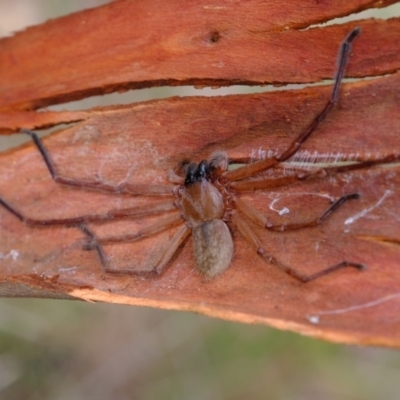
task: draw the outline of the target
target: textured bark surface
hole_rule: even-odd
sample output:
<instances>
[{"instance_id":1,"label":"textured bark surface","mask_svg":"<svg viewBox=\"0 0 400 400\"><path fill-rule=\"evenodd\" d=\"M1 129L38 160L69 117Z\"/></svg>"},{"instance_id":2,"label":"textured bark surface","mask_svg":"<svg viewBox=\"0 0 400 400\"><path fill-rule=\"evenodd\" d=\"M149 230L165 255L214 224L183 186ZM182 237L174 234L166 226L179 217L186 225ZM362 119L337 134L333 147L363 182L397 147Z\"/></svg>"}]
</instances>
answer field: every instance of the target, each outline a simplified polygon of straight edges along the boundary
<instances>
[{"instance_id":1,"label":"textured bark surface","mask_svg":"<svg viewBox=\"0 0 400 400\"><path fill-rule=\"evenodd\" d=\"M392 0L373 2L368 0L309 2L299 1L291 2L291 8L283 9L281 1L271 0L267 1L255 0L243 2L219 1L138 1L118 1L108 5L77 13L30 28L0 42L0 88L0 109L31 109L94 95L135 88L186 84L219 86L243 83L253 85L272 83L280 84L313 82L332 78L332 63L337 54L338 45L351 28L347 25L336 25L320 29L304 29L318 23L374 7L382 7L396 2ZM372 19L356 23L363 27L363 35L358 41L348 71L348 76L357 77L381 75L395 71L399 63L398 39L400 35L398 19L386 21Z\"/></svg>"},{"instance_id":2,"label":"textured bark surface","mask_svg":"<svg viewBox=\"0 0 400 400\"><path fill-rule=\"evenodd\" d=\"M303 159L310 162L314 154L330 163L336 158L375 158L400 153L400 73L392 73L400 68L400 20L371 20L303 31L297 29L372 6L366 0L305 7L303 3L284 15L274 2L251 1L233 5L227 2L162 2L129 2L121 1L49 22L0 41L0 102L0 129L6 134L21 127L38 128L73 122L70 127L52 135L44 141L63 176L117 184L123 181L142 184L167 183L166 174L186 157L198 161L223 148L232 158L260 157L269 150L281 151L314 119L329 97L331 86L259 94L208 98L177 98L75 112L28 111L40 106L127 88L187 83L216 84L317 81L333 75L339 43L352 27L359 25L364 30L355 43L347 75L357 77L391 75L344 85L339 104L304 146ZM0 209L0 292L3 296L66 297L187 310L238 321L267 324L334 341L400 346L400 271L400 229L398 210L400 202L400 166L396 164L353 172L263 192L241 195L276 223L308 220L321 214L329 205L329 201L345 193L360 192L361 199L349 202L320 227L278 234L253 227L270 253L283 262L309 274L345 259L366 264L368 271L345 270L303 285L262 260L231 225L235 248L233 264L221 277L205 281L195 269L191 238L185 244L161 277L147 279L135 276L104 274L95 252L82 250L84 237L78 229L62 227L28 228L4 209ZM63 218L149 203L157 198L117 196L62 187L52 181L37 150L30 144L0 155L0 195L30 218ZM149 268L175 229L138 242L105 246L113 268ZM136 231L159 217L92 225L98 236ZM71 37L70 44L60 46L60 37ZM18 59L29 59L30 63L19 63Z\"/></svg>"}]
</instances>

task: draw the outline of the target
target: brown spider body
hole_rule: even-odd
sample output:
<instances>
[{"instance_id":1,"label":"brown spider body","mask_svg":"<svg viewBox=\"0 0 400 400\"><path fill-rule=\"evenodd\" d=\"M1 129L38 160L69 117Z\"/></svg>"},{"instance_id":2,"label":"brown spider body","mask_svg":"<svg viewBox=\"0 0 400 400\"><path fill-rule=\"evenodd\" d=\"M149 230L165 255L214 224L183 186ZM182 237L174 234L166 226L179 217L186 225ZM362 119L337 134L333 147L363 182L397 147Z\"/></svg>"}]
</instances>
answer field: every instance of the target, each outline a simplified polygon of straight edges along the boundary
<instances>
[{"instance_id":1,"label":"brown spider body","mask_svg":"<svg viewBox=\"0 0 400 400\"><path fill-rule=\"evenodd\" d=\"M211 177L213 172L222 168L228 163L227 156L223 153L218 153L216 156L212 157L210 162L203 161L197 166L191 163L187 169L185 183L181 191L179 205L182 212L182 216L192 231L193 246L196 265L199 271L208 278L213 278L220 274L228 268L232 260L234 248L232 237L228 227L222 219L226 213L224 196L213 183Z\"/></svg>"}]
</instances>

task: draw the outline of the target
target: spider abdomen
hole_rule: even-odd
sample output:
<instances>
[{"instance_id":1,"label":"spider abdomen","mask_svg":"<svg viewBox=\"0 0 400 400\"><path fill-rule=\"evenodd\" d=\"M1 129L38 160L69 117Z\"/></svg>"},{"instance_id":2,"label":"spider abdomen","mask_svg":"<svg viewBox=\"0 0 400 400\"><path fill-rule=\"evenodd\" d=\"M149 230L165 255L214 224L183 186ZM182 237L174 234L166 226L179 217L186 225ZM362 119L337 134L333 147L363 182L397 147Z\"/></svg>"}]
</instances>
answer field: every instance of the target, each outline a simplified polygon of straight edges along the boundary
<instances>
[{"instance_id":1,"label":"spider abdomen","mask_svg":"<svg viewBox=\"0 0 400 400\"><path fill-rule=\"evenodd\" d=\"M209 278L213 278L226 270L229 266L232 260L234 247L232 237L228 227L222 219L213 219L202 224L192 229L194 255L197 267L200 272Z\"/></svg>"}]
</instances>

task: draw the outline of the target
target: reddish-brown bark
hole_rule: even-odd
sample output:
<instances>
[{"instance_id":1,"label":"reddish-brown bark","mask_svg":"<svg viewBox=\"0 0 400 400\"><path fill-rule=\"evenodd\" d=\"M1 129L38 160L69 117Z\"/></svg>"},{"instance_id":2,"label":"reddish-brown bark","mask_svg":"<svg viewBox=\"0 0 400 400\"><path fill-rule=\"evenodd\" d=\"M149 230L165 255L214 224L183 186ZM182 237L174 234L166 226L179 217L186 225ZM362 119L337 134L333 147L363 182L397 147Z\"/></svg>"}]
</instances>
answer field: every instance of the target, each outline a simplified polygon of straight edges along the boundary
<instances>
[{"instance_id":1,"label":"reddish-brown bark","mask_svg":"<svg viewBox=\"0 0 400 400\"><path fill-rule=\"evenodd\" d=\"M106 6L80 12L30 28L0 42L0 109L31 109L113 91L164 85L181 85L186 84L219 86L243 83L253 85L272 83L280 84L313 82L332 77L332 63L338 51L338 45L350 29L348 24L306 30L302 29L317 23L373 7L381 7L396 2L392 0L376 2L365 0L341 2L332 1L322 2L291 2L290 9L284 10L281 2L277 0L236 2L227 1L207 2L174 0L166 2L141 0L137 1L118 1ZM362 26L364 32L355 45L355 51L348 70L348 75L353 77L374 76L396 71L400 60L398 41L400 34L398 18L387 21L369 19L352 23Z\"/></svg>"},{"instance_id":2,"label":"reddish-brown bark","mask_svg":"<svg viewBox=\"0 0 400 400\"><path fill-rule=\"evenodd\" d=\"M72 121L76 124L44 140L64 176L86 179L99 179L116 184L127 178L129 182L144 184L165 183L167 172L188 156L198 162L216 150L225 149L231 157L243 158L267 149L282 150L307 126L323 107L330 94L330 86L293 91L210 98L178 98L76 112L34 112L27 109L122 88L186 82L229 84L239 81L248 83L312 81L331 76L339 43L355 23L308 31L294 29L370 6L370 2L346 2L346 8L336 9L333 5L310 8L294 7L296 14L273 13L275 2L249 2L207 18L199 2L184 2L186 8L177 12L179 1L165 2L165 11L158 2L120 2L46 23L0 42L0 64L7 66L11 61L25 56L32 62L8 68L0 84L0 128L6 133L21 127L38 128ZM187 310L244 322L265 323L333 341L400 346L400 320L398 309L400 298L400 230L398 208L400 201L400 170L398 164L374 168L263 192L245 194L244 198L276 222L309 220L326 210L330 199L352 192L361 193L361 200L352 200L320 227L285 233L268 232L254 227L269 253L307 274L345 259L367 264L368 271L345 270L303 285L263 261L233 228L235 255L231 267L217 279L204 280L195 269L190 239L160 278L104 274L95 253L82 250L83 234L74 227L28 228L8 212L0 208L0 294L10 296L68 297ZM344 85L339 104L303 147L311 153L368 158L400 153L400 74L394 73L390 76ZM105 212L109 209L146 203L156 199L105 194L61 187L52 181L42 159L31 144L0 155L0 196L32 218L53 218ZM364 33L355 43L349 69L351 76L370 76L390 73L400 68L399 45L400 20L360 22ZM150 266L173 230L136 243L106 246L107 255L112 256L113 268ZM158 217L92 225L98 235L136 230ZM65 36L69 26L74 39L71 46L56 46L57 38ZM128 22L132 3L148 14L135 12L135 26ZM206 44L200 32L225 32ZM280 217L277 211L285 207L291 212ZM39 64L46 65L47 71L59 71L45 75ZM224 68L211 68L220 59ZM154 29L161 17L166 24Z\"/></svg>"}]
</instances>

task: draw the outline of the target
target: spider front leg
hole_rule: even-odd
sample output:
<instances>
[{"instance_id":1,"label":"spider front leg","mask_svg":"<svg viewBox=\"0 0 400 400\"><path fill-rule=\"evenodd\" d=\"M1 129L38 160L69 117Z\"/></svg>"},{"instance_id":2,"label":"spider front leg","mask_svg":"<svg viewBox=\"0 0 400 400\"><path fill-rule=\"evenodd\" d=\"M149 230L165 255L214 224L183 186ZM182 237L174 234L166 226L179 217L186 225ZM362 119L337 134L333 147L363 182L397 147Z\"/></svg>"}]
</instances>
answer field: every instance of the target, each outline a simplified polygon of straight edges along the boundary
<instances>
[{"instance_id":1,"label":"spider front leg","mask_svg":"<svg viewBox=\"0 0 400 400\"><path fill-rule=\"evenodd\" d=\"M269 263L275 266L287 274L301 282L306 283L326 275L344 268L351 267L355 268L359 270L363 270L366 268L363 264L346 261L341 262L310 275L306 275L299 272L295 269L280 262L274 257L266 252L260 240L248 224L235 212L231 217L232 222L243 236L252 246L261 257Z\"/></svg>"},{"instance_id":2,"label":"spider front leg","mask_svg":"<svg viewBox=\"0 0 400 400\"><path fill-rule=\"evenodd\" d=\"M259 161L237 169L225 172L224 177L231 181L235 181L250 177L272 168L280 163L285 161L297 153L301 146L306 141L319 125L326 117L338 101L341 82L344 76L352 43L362 30L358 27L350 32L341 44L338 60L338 69L335 77L335 81L332 92L331 97L328 101L323 109L315 119L311 123L306 130L296 137L286 150L279 155Z\"/></svg>"},{"instance_id":3,"label":"spider front leg","mask_svg":"<svg viewBox=\"0 0 400 400\"><path fill-rule=\"evenodd\" d=\"M85 189L107 192L120 194L121 193L128 193L134 195L150 196L155 195L171 195L171 186L159 184L157 185L148 185L138 184L122 183L116 186L101 182L102 181L86 181L68 178L61 176L58 172L48 150L47 150L38 136L35 132L27 129L21 129L21 132L30 136L41 155L53 180L57 183L69 186Z\"/></svg>"}]
</instances>

